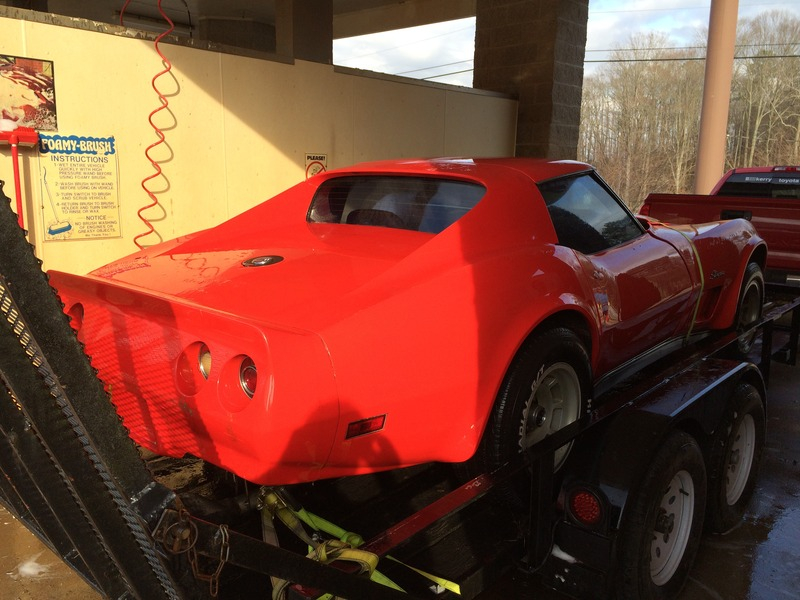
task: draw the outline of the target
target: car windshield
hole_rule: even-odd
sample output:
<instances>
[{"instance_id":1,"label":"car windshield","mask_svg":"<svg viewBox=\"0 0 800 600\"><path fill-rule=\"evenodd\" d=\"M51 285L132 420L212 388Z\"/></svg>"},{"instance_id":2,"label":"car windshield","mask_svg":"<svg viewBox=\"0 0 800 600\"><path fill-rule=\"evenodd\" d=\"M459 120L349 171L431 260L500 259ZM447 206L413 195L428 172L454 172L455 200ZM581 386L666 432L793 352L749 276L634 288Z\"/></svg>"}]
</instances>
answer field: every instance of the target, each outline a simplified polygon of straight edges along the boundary
<instances>
[{"instance_id":1,"label":"car windshield","mask_svg":"<svg viewBox=\"0 0 800 600\"><path fill-rule=\"evenodd\" d=\"M734 173L729 178L720 188L718 195L757 197L788 198L800 199L800 172L792 171L775 171L767 173Z\"/></svg>"},{"instance_id":2,"label":"car windshield","mask_svg":"<svg viewBox=\"0 0 800 600\"><path fill-rule=\"evenodd\" d=\"M485 193L485 188L477 183L445 179L407 176L366 175L340 177L324 181L315 193L307 217L308 222L354 224L396 228L433 233L439 233L451 225L475 206Z\"/></svg>"}]
</instances>

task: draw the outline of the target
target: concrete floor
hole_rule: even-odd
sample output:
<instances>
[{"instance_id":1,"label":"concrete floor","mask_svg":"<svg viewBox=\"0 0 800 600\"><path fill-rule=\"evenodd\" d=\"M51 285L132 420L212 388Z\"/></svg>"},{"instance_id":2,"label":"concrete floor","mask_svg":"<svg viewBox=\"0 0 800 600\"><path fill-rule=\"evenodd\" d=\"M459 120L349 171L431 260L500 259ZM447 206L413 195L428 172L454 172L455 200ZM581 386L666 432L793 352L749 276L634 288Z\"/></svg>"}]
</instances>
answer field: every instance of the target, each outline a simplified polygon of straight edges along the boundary
<instances>
[{"instance_id":1,"label":"concrete floor","mask_svg":"<svg viewBox=\"0 0 800 600\"><path fill-rule=\"evenodd\" d=\"M680 597L684 600L769 600L794 599L800 596L800 369L774 364L770 388L766 445L760 468L759 482L744 522L725 536L705 536L689 582ZM0 506L0 598L7 600L69 600L99 597L96 593ZM557 600L564 597L517 576L510 576L498 588L481 594L480 598Z\"/></svg>"}]
</instances>

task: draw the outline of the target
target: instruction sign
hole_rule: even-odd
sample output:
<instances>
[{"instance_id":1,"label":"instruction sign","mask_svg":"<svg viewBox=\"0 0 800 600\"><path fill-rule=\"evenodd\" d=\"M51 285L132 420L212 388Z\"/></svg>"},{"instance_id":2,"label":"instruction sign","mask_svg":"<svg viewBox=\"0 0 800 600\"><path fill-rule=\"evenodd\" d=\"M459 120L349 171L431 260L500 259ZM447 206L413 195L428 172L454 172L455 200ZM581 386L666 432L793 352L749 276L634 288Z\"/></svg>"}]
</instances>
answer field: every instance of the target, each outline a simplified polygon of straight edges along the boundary
<instances>
[{"instance_id":1,"label":"instruction sign","mask_svg":"<svg viewBox=\"0 0 800 600\"><path fill-rule=\"evenodd\" d=\"M118 189L118 163L114 137L87 137L39 134L39 162L42 208L45 241L72 239L95 239L121 237Z\"/></svg>"}]
</instances>

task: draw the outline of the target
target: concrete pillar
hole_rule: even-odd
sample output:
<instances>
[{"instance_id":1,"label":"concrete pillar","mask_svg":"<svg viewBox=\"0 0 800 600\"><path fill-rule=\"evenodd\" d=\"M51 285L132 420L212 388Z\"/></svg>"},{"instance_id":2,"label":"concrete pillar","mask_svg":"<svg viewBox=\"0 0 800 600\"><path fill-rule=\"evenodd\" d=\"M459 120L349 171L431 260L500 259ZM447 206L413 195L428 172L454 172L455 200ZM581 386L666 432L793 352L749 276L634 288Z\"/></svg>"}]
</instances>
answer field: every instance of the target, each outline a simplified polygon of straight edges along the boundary
<instances>
[{"instance_id":1,"label":"concrete pillar","mask_svg":"<svg viewBox=\"0 0 800 600\"><path fill-rule=\"evenodd\" d=\"M729 112L738 12L738 0L712 0L710 12L708 41L703 99L701 113L695 185L695 194L708 194L724 172L727 146L727 125Z\"/></svg>"},{"instance_id":2,"label":"concrete pillar","mask_svg":"<svg viewBox=\"0 0 800 600\"><path fill-rule=\"evenodd\" d=\"M332 64L333 20L332 0L276 0L276 50L279 55L297 59L328 64Z\"/></svg>"},{"instance_id":3,"label":"concrete pillar","mask_svg":"<svg viewBox=\"0 0 800 600\"><path fill-rule=\"evenodd\" d=\"M586 42L589 0L477 0L474 87L514 95L519 101L516 154L520 156L559 158L575 158L577 154L583 74L583 65Z\"/></svg>"}]
</instances>

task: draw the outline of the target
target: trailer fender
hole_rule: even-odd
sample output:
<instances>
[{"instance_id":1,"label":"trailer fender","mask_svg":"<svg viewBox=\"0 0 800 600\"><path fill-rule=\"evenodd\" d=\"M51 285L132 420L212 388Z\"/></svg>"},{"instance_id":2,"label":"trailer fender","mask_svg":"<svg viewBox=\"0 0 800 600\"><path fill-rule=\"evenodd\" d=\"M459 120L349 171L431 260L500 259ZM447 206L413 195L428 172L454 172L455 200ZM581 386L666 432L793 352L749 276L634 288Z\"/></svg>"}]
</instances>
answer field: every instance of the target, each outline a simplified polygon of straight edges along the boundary
<instances>
[{"instance_id":1,"label":"trailer fender","mask_svg":"<svg viewBox=\"0 0 800 600\"><path fill-rule=\"evenodd\" d=\"M757 368L749 363L708 357L629 400L611 416L579 438L565 467L558 503L563 512L554 532L554 554L572 565L573 573L577 564L597 575L602 574L611 575L616 569L616 552L617 536L641 487L654 458L672 432L680 429L695 439L707 460L714 434L723 422L728 402L740 382L747 382L757 389L762 399L766 398L764 382ZM581 492L593 493L599 501L601 515L595 523L588 524L576 517L574 509L575 495Z\"/></svg>"},{"instance_id":2,"label":"trailer fender","mask_svg":"<svg viewBox=\"0 0 800 600\"><path fill-rule=\"evenodd\" d=\"M642 479L657 452L670 432L676 429L683 430L694 437L707 457L712 436L720 425L729 401L739 383L745 381L755 386L763 400L766 396L763 380L755 364L712 358L701 362L660 385L612 420L600 444L594 473L589 472L588 483L595 483L607 498L609 505L608 530L618 529L624 517L629 497L638 491Z\"/></svg>"}]
</instances>

